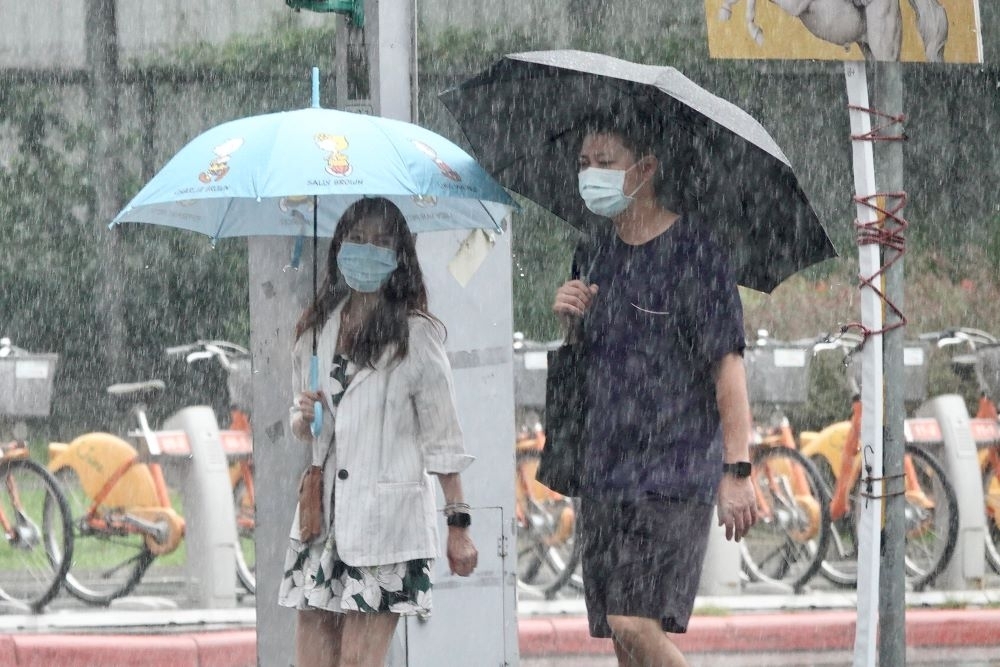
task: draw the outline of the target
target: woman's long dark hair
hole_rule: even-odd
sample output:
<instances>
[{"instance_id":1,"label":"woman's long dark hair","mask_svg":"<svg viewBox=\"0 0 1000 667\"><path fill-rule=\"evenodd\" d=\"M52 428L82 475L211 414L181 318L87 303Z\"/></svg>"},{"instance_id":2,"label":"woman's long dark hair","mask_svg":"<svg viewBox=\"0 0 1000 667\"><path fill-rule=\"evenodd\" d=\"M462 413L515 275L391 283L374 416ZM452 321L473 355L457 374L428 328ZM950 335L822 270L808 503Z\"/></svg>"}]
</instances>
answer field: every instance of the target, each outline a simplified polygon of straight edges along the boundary
<instances>
[{"instance_id":1,"label":"woman's long dark hair","mask_svg":"<svg viewBox=\"0 0 1000 667\"><path fill-rule=\"evenodd\" d=\"M416 253L414 237L398 207L389 200L382 198L363 198L351 205L339 219L328 253L327 272L314 303L305 309L295 328L296 341L313 328L321 329L339 303L347 297L350 291L337 266L337 256L348 233L364 218L373 217L381 219L394 239L398 265L386 282L381 292L379 301L361 328L347 355L358 366L373 366L390 344L395 346L394 359L403 359L408 351L409 332L408 317L413 313L438 322L428 311L427 293Z\"/></svg>"}]
</instances>

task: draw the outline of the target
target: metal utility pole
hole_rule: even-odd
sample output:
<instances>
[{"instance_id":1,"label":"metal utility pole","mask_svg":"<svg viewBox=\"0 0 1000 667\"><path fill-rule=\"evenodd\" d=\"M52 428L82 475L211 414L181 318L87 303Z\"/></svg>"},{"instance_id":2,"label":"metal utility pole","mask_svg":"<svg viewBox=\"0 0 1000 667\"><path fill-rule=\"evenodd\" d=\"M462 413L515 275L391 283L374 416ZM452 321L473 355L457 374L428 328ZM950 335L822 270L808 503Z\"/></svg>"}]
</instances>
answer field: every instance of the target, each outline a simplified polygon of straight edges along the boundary
<instances>
[{"instance_id":1,"label":"metal utility pole","mask_svg":"<svg viewBox=\"0 0 1000 667\"><path fill-rule=\"evenodd\" d=\"M89 76L87 90L91 121L95 134L91 169L95 191L95 205L92 215L97 264L101 269L95 289L96 307L101 316L97 320L102 328L98 339L107 343L99 348L108 377L118 379L122 377L123 362L121 341L125 340L121 298L122 287L119 245L121 231L117 228L108 231L107 225L120 210L122 203L120 196L121 153L118 139L120 126L119 98L121 85L119 66L118 34L116 19L116 0L87 0L85 26L86 61Z\"/></svg>"},{"instance_id":2,"label":"metal utility pole","mask_svg":"<svg viewBox=\"0 0 1000 667\"><path fill-rule=\"evenodd\" d=\"M902 248L888 242L884 247L883 263L885 267L883 290L887 301L896 307L884 309L883 372L885 392L885 411L883 437L883 462L885 519L881 546L879 665L905 665L906 630L905 619L905 553L904 482L903 475L905 410L903 400L904 330L900 313L904 306L904 273ZM888 123L881 133L887 140L877 143L875 152L877 185L880 192L891 193L886 199L885 208L892 210L903 204L903 156L902 127L900 123ZM879 62L874 64L874 107L890 117L900 118L902 113L903 82L901 65L897 62ZM891 232L898 227L894 220L886 219L884 223Z\"/></svg>"}]
</instances>

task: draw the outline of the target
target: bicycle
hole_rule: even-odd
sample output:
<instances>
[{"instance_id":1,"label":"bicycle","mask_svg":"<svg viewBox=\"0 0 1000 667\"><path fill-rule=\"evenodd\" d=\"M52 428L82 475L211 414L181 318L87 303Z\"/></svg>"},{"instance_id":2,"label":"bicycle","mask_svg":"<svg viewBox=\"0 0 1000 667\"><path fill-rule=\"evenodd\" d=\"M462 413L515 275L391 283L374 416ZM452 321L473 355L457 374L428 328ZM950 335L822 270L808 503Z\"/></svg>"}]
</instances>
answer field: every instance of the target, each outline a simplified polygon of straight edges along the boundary
<instances>
[{"instance_id":1,"label":"bicycle","mask_svg":"<svg viewBox=\"0 0 1000 667\"><path fill-rule=\"evenodd\" d=\"M8 548L0 550L0 598L19 607L36 613L41 611L59 592L73 557L73 534L69 506L55 478L40 464L30 458L29 447L22 441L16 440L0 446L0 524Z\"/></svg>"},{"instance_id":2,"label":"bicycle","mask_svg":"<svg viewBox=\"0 0 1000 667\"><path fill-rule=\"evenodd\" d=\"M819 432L801 433L801 452L814 463L825 481L830 499L831 539L820 569L820 575L839 587L855 587L858 579L857 504L861 496L861 475L863 460L860 444L862 405L852 354L861 342L861 338L847 333L833 337L827 336L814 347L815 351L838 350L843 354L845 374L852 394L851 420L832 424ZM912 590L920 591L932 584L950 562L957 543L958 532L957 495L943 467L932 454L908 442L904 447L904 466L905 578ZM909 382L908 387L924 391L919 382Z\"/></svg>"},{"instance_id":3,"label":"bicycle","mask_svg":"<svg viewBox=\"0 0 1000 667\"><path fill-rule=\"evenodd\" d=\"M763 406L771 406L771 411L766 420L755 418L751 448L752 482L758 506L758 521L740 542L741 562L745 577L799 593L820 569L830 536L829 511L825 486L811 462L799 453L789 421L779 407L783 404L803 401L807 398L808 360L803 342L785 343L772 341L764 330L758 332L757 343L745 351L750 399L758 414Z\"/></svg>"},{"instance_id":4,"label":"bicycle","mask_svg":"<svg viewBox=\"0 0 1000 667\"><path fill-rule=\"evenodd\" d=\"M232 488L238 541L236 552L236 571L239 582L248 593L255 594L255 495L252 447L252 430L250 421L251 395L251 356L249 350L234 343L219 340L205 341L200 340L193 343L166 348L167 357L183 357L189 367L203 360L214 360L225 371L228 414L228 420L220 419L220 426L227 424L228 428L220 431L221 443L229 461L229 475Z\"/></svg>"},{"instance_id":5,"label":"bicycle","mask_svg":"<svg viewBox=\"0 0 1000 667\"><path fill-rule=\"evenodd\" d=\"M979 393L973 427L977 426L976 421L983 422L988 426L984 438L975 433L978 451L977 455L979 466L982 473L986 526L985 553L987 562L995 572L1000 573L1000 441L997 434L998 410L993 398L1000 383L1000 340L985 331L972 328L957 328L948 330L923 334L921 339L935 342L939 348L957 344L965 344L971 353L967 355L955 355L951 358L953 370L963 379L975 379Z\"/></svg>"},{"instance_id":6,"label":"bicycle","mask_svg":"<svg viewBox=\"0 0 1000 667\"><path fill-rule=\"evenodd\" d=\"M578 590L583 590L582 576L579 571L581 557L580 544L576 537L576 518L580 512L577 501L552 491L536 480L535 476L544 444L544 431L538 422L534 428L520 432L516 445L515 514L517 529L518 584L520 589L551 599L568 583Z\"/></svg>"},{"instance_id":7,"label":"bicycle","mask_svg":"<svg viewBox=\"0 0 1000 667\"><path fill-rule=\"evenodd\" d=\"M548 489L535 478L545 440L545 432L535 405L540 409L544 404L544 376L546 351L558 343L538 343L527 341L519 334L514 335L514 349L520 363L515 363L515 394L519 403L517 420L518 430L515 448L515 519L517 531L517 566L519 591L552 600L564 586L569 585L579 591L583 586L580 570L581 546L576 536L576 518L579 514L578 502Z\"/></svg>"},{"instance_id":8,"label":"bicycle","mask_svg":"<svg viewBox=\"0 0 1000 667\"><path fill-rule=\"evenodd\" d=\"M128 435L136 442L138 449L115 435L99 432L87 433L68 443L49 443L50 470L62 486L70 506L74 542L74 559L65 577L65 588L75 597L87 603L104 605L133 591L155 559L175 551L184 537L185 521L172 505L159 460L162 456L190 454L186 439L166 438L161 441L148 425L146 401L153 399L166 388L160 379L143 382L111 385L106 391L117 400L132 402L128 419L135 427Z\"/></svg>"}]
</instances>

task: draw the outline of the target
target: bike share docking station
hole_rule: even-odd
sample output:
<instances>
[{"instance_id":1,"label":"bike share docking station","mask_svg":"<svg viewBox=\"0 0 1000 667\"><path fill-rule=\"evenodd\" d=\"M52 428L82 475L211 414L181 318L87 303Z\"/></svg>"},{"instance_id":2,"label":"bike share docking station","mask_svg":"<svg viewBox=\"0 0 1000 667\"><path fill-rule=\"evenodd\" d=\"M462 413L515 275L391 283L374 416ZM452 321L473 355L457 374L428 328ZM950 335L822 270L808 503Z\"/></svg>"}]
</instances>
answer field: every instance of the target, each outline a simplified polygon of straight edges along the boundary
<instances>
[{"instance_id":1,"label":"bike share docking station","mask_svg":"<svg viewBox=\"0 0 1000 667\"><path fill-rule=\"evenodd\" d=\"M904 431L907 442L929 448L941 463L953 485L957 497L959 529L954 553L948 565L937 580L937 587L950 590L980 589L984 586L986 529L982 475L979 467L977 446L992 444L1000 440L1000 427L995 420L970 418L964 399L960 396L951 394L934 397L917 409L917 418L905 420Z\"/></svg>"},{"instance_id":2,"label":"bike share docking station","mask_svg":"<svg viewBox=\"0 0 1000 667\"><path fill-rule=\"evenodd\" d=\"M906 443L928 450L941 465L956 494L958 528L955 549L944 571L934 579L933 587L943 590L979 590L984 586L986 533L982 479L977 456L977 444L984 446L1000 440L1000 424L993 420L971 418L964 400L961 396L950 394L927 398L927 350L925 345L909 343L904 347L902 388L904 401L922 402L912 418L904 418L904 438ZM907 516L906 525L908 531L920 518ZM861 363L855 367L856 379L860 383ZM943 526L935 529L946 531L947 527Z\"/></svg>"},{"instance_id":3,"label":"bike share docking station","mask_svg":"<svg viewBox=\"0 0 1000 667\"><path fill-rule=\"evenodd\" d=\"M142 435L152 456L159 458L177 481L177 488L183 498L186 523L184 543L186 554L184 572L190 600L201 608L232 608L236 606L236 582L235 565L238 540L233 514L233 500L227 452L242 453L250 448L249 437L240 431L220 431L214 410L208 406L191 406L180 410L165 421L162 430L152 431L146 423L141 424Z\"/></svg>"}]
</instances>

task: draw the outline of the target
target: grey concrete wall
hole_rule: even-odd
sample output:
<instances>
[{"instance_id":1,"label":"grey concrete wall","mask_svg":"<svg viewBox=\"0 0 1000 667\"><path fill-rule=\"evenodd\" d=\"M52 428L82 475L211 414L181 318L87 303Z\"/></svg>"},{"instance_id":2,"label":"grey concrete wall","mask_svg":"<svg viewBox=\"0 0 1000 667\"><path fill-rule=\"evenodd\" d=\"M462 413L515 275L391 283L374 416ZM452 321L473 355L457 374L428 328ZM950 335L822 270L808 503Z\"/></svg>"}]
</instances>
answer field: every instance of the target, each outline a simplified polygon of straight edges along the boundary
<instances>
[{"instance_id":1,"label":"grey concrete wall","mask_svg":"<svg viewBox=\"0 0 1000 667\"><path fill-rule=\"evenodd\" d=\"M122 61L147 53L156 53L180 45L200 42L221 43L235 35L259 33L282 21L304 26L319 25L329 17L310 12L295 13L279 0L228 0L209 2L194 0L137 1L118 2L117 13ZM30 2L15 0L0 0L0 67L78 69L85 64L85 0L37 0Z\"/></svg>"},{"instance_id":2,"label":"grey concrete wall","mask_svg":"<svg viewBox=\"0 0 1000 667\"><path fill-rule=\"evenodd\" d=\"M595 0L417 0L418 24L423 34L434 37L448 28L479 29L495 35L518 29L546 35L549 49L567 46L573 20L596 21L612 36L639 37L677 29L704 31L702 3L648 2L623 5ZM197 42L221 43L234 36L261 33L283 22L304 27L324 25L333 16L311 12L294 12L280 0L143 0L118 2L118 21L122 60ZM84 66L84 0L0 0L0 68L80 68ZM594 12L599 5L604 8L599 15Z\"/></svg>"}]
</instances>

